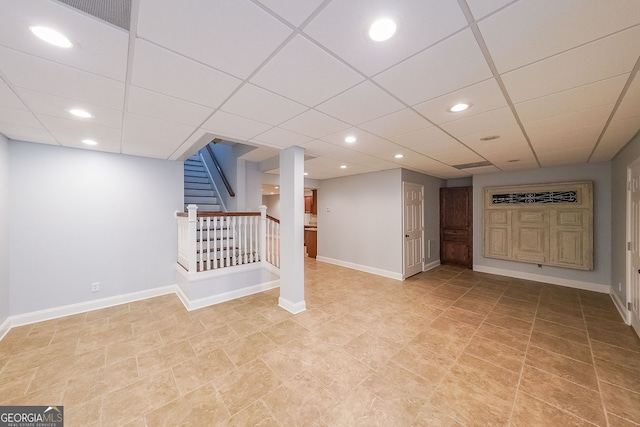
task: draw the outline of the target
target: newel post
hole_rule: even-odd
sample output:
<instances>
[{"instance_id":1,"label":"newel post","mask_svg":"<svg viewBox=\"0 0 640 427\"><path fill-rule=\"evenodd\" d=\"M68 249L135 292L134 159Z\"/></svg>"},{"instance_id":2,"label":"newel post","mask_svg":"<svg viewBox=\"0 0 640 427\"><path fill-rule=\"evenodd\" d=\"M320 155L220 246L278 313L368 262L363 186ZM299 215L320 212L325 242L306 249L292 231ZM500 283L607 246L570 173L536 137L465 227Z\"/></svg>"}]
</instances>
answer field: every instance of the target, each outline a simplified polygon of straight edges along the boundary
<instances>
[{"instance_id":1,"label":"newel post","mask_svg":"<svg viewBox=\"0 0 640 427\"><path fill-rule=\"evenodd\" d=\"M197 209L198 209L197 205L190 204L187 206L188 214L188 247L189 259L188 272L197 272Z\"/></svg>"},{"instance_id":2,"label":"newel post","mask_svg":"<svg viewBox=\"0 0 640 427\"><path fill-rule=\"evenodd\" d=\"M266 217L267 205L259 205L260 215L259 238L259 258L261 262L266 262L267 235L266 230L267 224Z\"/></svg>"}]
</instances>

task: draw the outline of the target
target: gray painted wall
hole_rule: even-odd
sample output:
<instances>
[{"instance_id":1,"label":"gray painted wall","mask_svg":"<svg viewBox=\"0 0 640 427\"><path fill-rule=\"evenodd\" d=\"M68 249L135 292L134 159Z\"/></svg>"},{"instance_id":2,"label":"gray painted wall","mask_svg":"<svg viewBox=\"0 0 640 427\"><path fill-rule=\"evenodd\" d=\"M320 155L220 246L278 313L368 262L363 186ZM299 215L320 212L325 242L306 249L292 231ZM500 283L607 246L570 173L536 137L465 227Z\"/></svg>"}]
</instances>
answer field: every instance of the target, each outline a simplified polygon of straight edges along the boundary
<instances>
[{"instance_id":1,"label":"gray painted wall","mask_svg":"<svg viewBox=\"0 0 640 427\"><path fill-rule=\"evenodd\" d=\"M9 159L9 142L4 136L0 134L0 325L10 316L10 270L9 255L10 251L9 240L9 171L10 164Z\"/></svg>"},{"instance_id":2,"label":"gray painted wall","mask_svg":"<svg viewBox=\"0 0 640 427\"><path fill-rule=\"evenodd\" d=\"M640 134L637 134L616 156L612 162L612 185L611 189L612 199L612 249L611 253L612 263L612 292L616 294L620 301L624 304L628 301L627 290L626 259L627 255L626 246L627 237L626 230L627 192L627 167L632 163L640 158Z\"/></svg>"},{"instance_id":3,"label":"gray painted wall","mask_svg":"<svg viewBox=\"0 0 640 427\"><path fill-rule=\"evenodd\" d=\"M419 173L402 169L402 181L419 184L424 186L424 245L425 263L428 264L440 260L440 217L439 196L440 188L447 184L444 180ZM429 258L428 247L429 241L431 241L431 255Z\"/></svg>"},{"instance_id":4,"label":"gray painted wall","mask_svg":"<svg viewBox=\"0 0 640 427\"><path fill-rule=\"evenodd\" d=\"M280 211L280 197L277 193L276 195L266 195L262 196L262 202L267 208L267 214L275 218L279 219L281 218Z\"/></svg>"},{"instance_id":5,"label":"gray painted wall","mask_svg":"<svg viewBox=\"0 0 640 427\"><path fill-rule=\"evenodd\" d=\"M500 269L510 272L546 276L560 280L564 279L607 286L611 284L611 235L612 229L611 222L612 218L611 209L611 162L603 162L592 164L567 166L485 175L477 175L473 177L474 217L474 267L481 266ZM534 264L523 263L486 258L482 257L483 247L483 218L482 214L483 200L483 187L490 186L532 184L584 180L592 180L594 184L594 271L585 271L545 266L539 268Z\"/></svg>"},{"instance_id":6,"label":"gray painted wall","mask_svg":"<svg viewBox=\"0 0 640 427\"><path fill-rule=\"evenodd\" d=\"M318 193L318 256L329 258L398 274L402 274L402 242L401 177L400 169L391 170L324 180Z\"/></svg>"},{"instance_id":7,"label":"gray painted wall","mask_svg":"<svg viewBox=\"0 0 640 427\"><path fill-rule=\"evenodd\" d=\"M10 172L10 206L9 210L10 232L10 314L15 315L175 284L175 267L177 232L174 211L183 209L183 163L14 141L9 141ZM95 294L91 292L91 282L100 282L101 290Z\"/></svg>"}]
</instances>

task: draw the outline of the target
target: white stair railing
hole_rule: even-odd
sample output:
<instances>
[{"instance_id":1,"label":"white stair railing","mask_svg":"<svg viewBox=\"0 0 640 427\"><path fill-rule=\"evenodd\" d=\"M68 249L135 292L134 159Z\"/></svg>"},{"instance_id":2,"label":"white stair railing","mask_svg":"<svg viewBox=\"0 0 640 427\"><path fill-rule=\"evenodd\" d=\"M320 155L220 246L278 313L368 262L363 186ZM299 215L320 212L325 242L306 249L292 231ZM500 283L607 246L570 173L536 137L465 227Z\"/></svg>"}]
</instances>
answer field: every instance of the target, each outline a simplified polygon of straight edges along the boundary
<instances>
[{"instance_id":1,"label":"white stair railing","mask_svg":"<svg viewBox=\"0 0 640 427\"><path fill-rule=\"evenodd\" d=\"M203 272L228 267L256 263L265 261L279 268L279 220L266 216L266 206L260 206L260 212L242 212L236 213L214 212L197 212L197 205L187 205L188 213L176 212L176 216L178 228L178 263L186 270L190 272Z\"/></svg>"}]
</instances>

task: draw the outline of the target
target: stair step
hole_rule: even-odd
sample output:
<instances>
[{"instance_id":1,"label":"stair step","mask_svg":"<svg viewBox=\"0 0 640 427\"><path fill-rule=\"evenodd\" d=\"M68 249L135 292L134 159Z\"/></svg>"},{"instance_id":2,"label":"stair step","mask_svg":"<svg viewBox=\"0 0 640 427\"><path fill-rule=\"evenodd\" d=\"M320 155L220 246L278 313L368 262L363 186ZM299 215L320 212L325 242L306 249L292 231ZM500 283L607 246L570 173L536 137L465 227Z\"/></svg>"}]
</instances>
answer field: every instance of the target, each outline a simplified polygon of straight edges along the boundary
<instances>
[{"instance_id":1,"label":"stair step","mask_svg":"<svg viewBox=\"0 0 640 427\"><path fill-rule=\"evenodd\" d=\"M185 173L195 171L200 172L205 171L205 168L201 165L197 165L193 164L195 165L185 165L184 167Z\"/></svg>"},{"instance_id":2,"label":"stair step","mask_svg":"<svg viewBox=\"0 0 640 427\"><path fill-rule=\"evenodd\" d=\"M210 205L218 205L218 202L217 197L197 196L186 196L185 194L185 203L187 204Z\"/></svg>"},{"instance_id":3,"label":"stair step","mask_svg":"<svg viewBox=\"0 0 640 427\"><path fill-rule=\"evenodd\" d=\"M189 183L185 182L185 187L184 185L185 190L189 189L196 190L212 190L212 187L210 183Z\"/></svg>"},{"instance_id":4,"label":"stair step","mask_svg":"<svg viewBox=\"0 0 640 427\"><path fill-rule=\"evenodd\" d=\"M185 178L189 177L208 178L208 174L204 171L187 171L185 170L184 174Z\"/></svg>"},{"instance_id":5,"label":"stair step","mask_svg":"<svg viewBox=\"0 0 640 427\"><path fill-rule=\"evenodd\" d=\"M184 193L185 199L187 196L206 197L216 197L216 195L214 191L209 188L205 189L187 188L185 185Z\"/></svg>"},{"instance_id":6,"label":"stair step","mask_svg":"<svg viewBox=\"0 0 640 427\"><path fill-rule=\"evenodd\" d=\"M185 183L189 182L190 183L209 183L209 182L208 178L204 177L194 177L186 176L184 177Z\"/></svg>"}]
</instances>

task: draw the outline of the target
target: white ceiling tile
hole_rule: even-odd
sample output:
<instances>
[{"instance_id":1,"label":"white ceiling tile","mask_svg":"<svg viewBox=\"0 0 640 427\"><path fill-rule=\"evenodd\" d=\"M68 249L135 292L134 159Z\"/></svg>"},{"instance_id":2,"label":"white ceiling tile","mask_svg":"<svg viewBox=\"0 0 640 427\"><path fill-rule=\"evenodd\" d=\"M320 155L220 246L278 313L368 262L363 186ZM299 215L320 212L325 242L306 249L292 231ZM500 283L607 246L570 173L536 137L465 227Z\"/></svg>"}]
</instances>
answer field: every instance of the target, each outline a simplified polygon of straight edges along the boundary
<instances>
[{"instance_id":1,"label":"white ceiling tile","mask_svg":"<svg viewBox=\"0 0 640 427\"><path fill-rule=\"evenodd\" d=\"M24 88L116 109L121 109L124 101L124 84L120 82L66 66L8 49L0 47L0 69L7 77L10 83L17 87Z\"/></svg>"},{"instance_id":2,"label":"white ceiling tile","mask_svg":"<svg viewBox=\"0 0 640 427\"><path fill-rule=\"evenodd\" d=\"M4 107L0 107L0 123L10 124L15 125L29 127L41 127L40 122L36 118L31 112L20 109L16 109Z\"/></svg>"},{"instance_id":3,"label":"white ceiling tile","mask_svg":"<svg viewBox=\"0 0 640 427\"><path fill-rule=\"evenodd\" d=\"M455 165L481 162L485 160L485 159L467 148L458 143L458 147L450 146L447 150L437 151L424 147L416 148L416 151L429 157L449 165Z\"/></svg>"},{"instance_id":4,"label":"white ceiling tile","mask_svg":"<svg viewBox=\"0 0 640 427\"><path fill-rule=\"evenodd\" d=\"M428 143L445 145L450 141L455 141L451 136L436 127L431 127L415 131L389 138L393 141L403 146L410 148L416 147Z\"/></svg>"},{"instance_id":5,"label":"white ceiling tile","mask_svg":"<svg viewBox=\"0 0 640 427\"><path fill-rule=\"evenodd\" d=\"M87 137L78 137L78 134L74 133L70 133L63 131L51 131L52 134L62 146L74 148L86 149L116 153L120 153L121 133L120 129L107 128L103 128L87 135ZM87 139L89 138L95 140L99 144L94 146L89 146L83 143L82 144L82 139Z\"/></svg>"},{"instance_id":6,"label":"white ceiling tile","mask_svg":"<svg viewBox=\"0 0 640 427\"><path fill-rule=\"evenodd\" d=\"M251 84L246 84L228 101L221 108L222 110L228 112L262 122L277 125L294 117L306 110L307 107L263 89Z\"/></svg>"},{"instance_id":7,"label":"white ceiling tile","mask_svg":"<svg viewBox=\"0 0 640 427\"><path fill-rule=\"evenodd\" d=\"M636 98L630 98L626 97L620 104L614 115L614 120L619 120L623 119L636 117L640 117L640 97Z\"/></svg>"},{"instance_id":8,"label":"white ceiling tile","mask_svg":"<svg viewBox=\"0 0 640 427\"><path fill-rule=\"evenodd\" d=\"M482 21L478 24L498 71L502 73L560 53L640 23L640 5L636 0L598 1L567 0L559 1L521 0Z\"/></svg>"},{"instance_id":9,"label":"white ceiling tile","mask_svg":"<svg viewBox=\"0 0 640 427\"><path fill-rule=\"evenodd\" d=\"M525 130L534 146L544 140L558 142L564 139L572 139L582 131L583 137L591 139L595 136L596 139L604 127L609 116L613 106L609 105L549 118L527 123L524 124Z\"/></svg>"},{"instance_id":10,"label":"white ceiling tile","mask_svg":"<svg viewBox=\"0 0 640 427\"><path fill-rule=\"evenodd\" d=\"M640 52L640 26L608 37L533 64L502 75L502 79L514 103L518 103L535 98L576 87L630 72L634 66Z\"/></svg>"},{"instance_id":11,"label":"white ceiling tile","mask_svg":"<svg viewBox=\"0 0 640 427\"><path fill-rule=\"evenodd\" d=\"M129 35L126 31L96 19L86 14L54 1L28 0L21 0L17 2L1 2L0 9L3 23L0 27L0 44L30 54L78 69L86 71L123 82L126 74ZM64 33L74 45L71 49L56 48L42 41L32 34L29 27L35 25L47 25Z\"/></svg>"},{"instance_id":12,"label":"white ceiling tile","mask_svg":"<svg viewBox=\"0 0 640 427\"><path fill-rule=\"evenodd\" d=\"M353 128L346 129L324 137L322 139L336 145L351 149L356 149L356 147L375 143L384 140L378 136L365 131L361 129L351 127ZM351 143L344 141L347 136L355 137L356 141ZM362 149L357 150L362 152Z\"/></svg>"},{"instance_id":13,"label":"white ceiling tile","mask_svg":"<svg viewBox=\"0 0 640 427\"><path fill-rule=\"evenodd\" d=\"M199 126L213 111L213 109L205 107L172 97L153 92L134 86L130 86L128 94L128 101L127 106L128 112L140 115L193 126Z\"/></svg>"},{"instance_id":14,"label":"white ceiling tile","mask_svg":"<svg viewBox=\"0 0 640 427\"><path fill-rule=\"evenodd\" d=\"M74 120L85 123L90 123L94 125L113 127L119 129L122 125L122 116L123 114L121 109L112 109L55 95L51 95L26 89L17 89L18 94L29 108L34 113ZM68 112L72 109L82 109L95 116L91 119L75 117Z\"/></svg>"},{"instance_id":15,"label":"white ceiling tile","mask_svg":"<svg viewBox=\"0 0 640 427\"><path fill-rule=\"evenodd\" d=\"M514 0L467 0L467 3L476 21L482 18L504 6L513 1Z\"/></svg>"},{"instance_id":16,"label":"white ceiling tile","mask_svg":"<svg viewBox=\"0 0 640 427\"><path fill-rule=\"evenodd\" d=\"M503 171L531 170L535 169L539 169L540 167L535 159L530 160L510 162L508 161L501 161L493 162L495 166L499 168Z\"/></svg>"},{"instance_id":17,"label":"white ceiling tile","mask_svg":"<svg viewBox=\"0 0 640 427\"><path fill-rule=\"evenodd\" d=\"M187 2L176 2L172 0L141 0L138 25L138 37L152 41L190 58L243 79L249 76L293 31L258 6L246 0L195 0Z\"/></svg>"},{"instance_id":18,"label":"white ceiling tile","mask_svg":"<svg viewBox=\"0 0 640 427\"><path fill-rule=\"evenodd\" d=\"M522 122L525 123L578 111L585 110L605 105L610 105L615 103L628 78L627 74L599 81L595 83L578 87L514 105Z\"/></svg>"},{"instance_id":19,"label":"white ceiling tile","mask_svg":"<svg viewBox=\"0 0 640 427\"><path fill-rule=\"evenodd\" d=\"M561 151L560 150L554 151L546 151L538 155L542 167L549 167L569 164L584 163L586 162L592 150L593 146L589 147L583 147L573 148Z\"/></svg>"},{"instance_id":20,"label":"white ceiling tile","mask_svg":"<svg viewBox=\"0 0 640 427\"><path fill-rule=\"evenodd\" d=\"M493 173L497 173L501 171L493 165L490 166L485 166L481 167L469 168L465 169L465 171L471 174L476 175Z\"/></svg>"},{"instance_id":21,"label":"white ceiling tile","mask_svg":"<svg viewBox=\"0 0 640 427\"><path fill-rule=\"evenodd\" d=\"M47 130L42 127L35 128L3 123L0 123L0 133L13 140L31 142L55 145L59 145L58 143Z\"/></svg>"},{"instance_id":22,"label":"white ceiling tile","mask_svg":"<svg viewBox=\"0 0 640 427\"><path fill-rule=\"evenodd\" d=\"M248 161L255 162L259 162L276 157L279 157L279 150L267 147L261 147L256 147L252 150L240 156L239 158Z\"/></svg>"},{"instance_id":23,"label":"white ceiling tile","mask_svg":"<svg viewBox=\"0 0 640 427\"><path fill-rule=\"evenodd\" d=\"M258 0L258 1L283 18L295 26L300 26L321 4L324 0L314 0L296 1L292 2L287 0Z\"/></svg>"},{"instance_id":24,"label":"white ceiling tile","mask_svg":"<svg viewBox=\"0 0 640 427\"><path fill-rule=\"evenodd\" d=\"M481 82L416 105L413 108L435 123L440 124L479 114L502 107L507 106L507 103L502 92L495 79L492 78ZM466 103L472 107L462 112L453 113L449 111L449 108L459 103Z\"/></svg>"},{"instance_id":25,"label":"white ceiling tile","mask_svg":"<svg viewBox=\"0 0 640 427\"><path fill-rule=\"evenodd\" d=\"M126 113L124 127L122 138L122 153L156 158L167 159L191 134L195 129L194 127L141 116L130 113Z\"/></svg>"},{"instance_id":26,"label":"white ceiling tile","mask_svg":"<svg viewBox=\"0 0 640 427\"><path fill-rule=\"evenodd\" d=\"M132 74L132 83L137 86L202 105L215 108L219 106L240 84L241 80L141 40L137 40L135 45L134 64Z\"/></svg>"},{"instance_id":27,"label":"white ceiling tile","mask_svg":"<svg viewBox=\"0 0 640 427\"><path fill-rule=\"evenodd\" d=\"M434 125L408 108L373 120L362 124L359 127L379 136L388 138L421 129L427 128Z\"/></svg>"},{"instance_id":28,"label":"white ceiling tile","mask_svg":"<svg viewBox=\"0 0 640 427\"><path fill-rule=\"evenodd\" d=\"M214 115L203 124L202 128L210 131L223 139L227 138L243 140L248 140L272 127L273 126L267 124L221 111L217 111Z\"/></svg>"},{"instance_id":29,"label":"white ceiling tile","mask_svg":"<svg viewBox=\"0 0 640 427\"><path fill-rule=\"evenodd\" d=\"M81 121L69 118L65 118L50 116L42 114L37 114L38 118L45 128L51 132L53 136L61 142L57 135L63 133L68 140L73 138L74 144L80 145L82 139L93 139L99 143L103 140L120 143L121 131L119 127L113 127L101 126L88 121Z\"/></svg>"},{"instance_id":30,"label":"white ceiling tile","mask_svg":"<svg viewBox=\"0 0 640 427\"><path fill-rule=\"evenodd\" d=\"M312 107L330 98L364 80L363 77L306 39L301 36L296 36L281 50L251 79L252 83L283 95L293 100Z\"/></svg>"},{"instance_id":31,"label":"white ceiling tile","mask_svg":"<svg viewBox=\"0 0 640 427\"><path fill-rule=\"evenodd\" d=\"M508 147L525 147L529 149L527 141L520 127L516 125L507 127L491 129L492 136L498 136L500 138L486 141L482 141L481 138L488 136L486 132L464 135L459 138L461 142L482 154L486 152L509 151Z\"/></svg>"},{"instance_id":32,"label":"white ceiling tile","mask_svg":"<svg viewBox=\"0 0 640 427\"><path fill-rule=\"evenodd\" d=\"M280 125L280 127L289 130L305 135L316 138L321 138L330 134L342 131L351 127L350 125L341 121L328 116L314 109L310 109Z\"/></svg>"},{"instance_id":33,"label":"white ceiling tile","mask_svg":"<svg viewBox=\"0 0 640 427\"><path fill-rule=\"evenodd\" d=\"M625 95L625 99L632 98L640 98L640 73L636 73L633 80L630 85Z\"/></svg>"},{"instance_id":34,"label":"white ceiling tile","mask_svg":"<svg viewBox=\"0 0 640 427\"><path fill-rule=\"evenodd\" d=\"M391 2L384 0L334 0L317 15L303 31L310 36L367 75L371 76L391 66L457 31L468 24L456 2L445 2L437 0L395 0ZM378 43L371 41L367 35L369 26L379 17L391 17L396 21L398 29L394 37L386 42Z\"/></svg>"},{"instance_id":35,"label":"white ceiling tile","mask_svg":"<svg viewBox=\"0 0 640 427\"><path fill-rule=\"evenodd\" d=\"M283 148L300 145L313 139L312 138L283 129L275 127L251 139L251 141L265 144L272 147Z\"/></svg>"},{"instance_id":36,"label":"white ceiling tile","mask_svg":"<svg viewBox=\"0 0 640 427\"><path fill-rule=\"evenodd\" d=\"M3 107L19 110L29 111L22 101L4 81L0 80L0 106Z\"/></svg>"},{"instance_id":37,"label":"white ceiling tile","mask_svg":"<svg viewBox=\"0 0 640 427\"><path fill-rule=\"evenodd\" d=\"M613 120L608 127L595 149L591 161L607 161L612 159L626 144L629 141L637 134L640 129L640 117L631 117L618 120Z\"/></svg>"},{"instance_id":38,"label":"white ceiling tile","mask_svg":"<svg viewBox=\"0 0 640 427\"><path fill-rule=\"evenodd\" d=\"M455 137L461 138L466 135L477 134L486 132L488 136L493 134L491 130L518 125L509 106L494 110L442 124L442 128L449 132Z\"/></svg>"},{"instance_id":39,"label":"white ceiling tile","mask_svg":"<svg viewBox=\"0 0 640 427\"><path fill-rule=\"evenodd\" d=\"M333 98L318 106L317 109L333 117L339 117L343 120L353 125L357 125L362 123L402 109L404 106L399 102L370 82L366 81L357 86Z\"/></svg>"},{"instance_id":40,"label":"white ceiling tile","mask_svg":"<svg viewBox=\"0 0 640 427\"><path fill-rule=\"evenodd\" d=\"M451 92L458 90L462 87L469 86L492 77L491 71L471 31L467 29L416 55L375 77L374 80L408 104L414 105ZM453 56L450 52L457 52Z\"/></svg>"}]
</instances>

